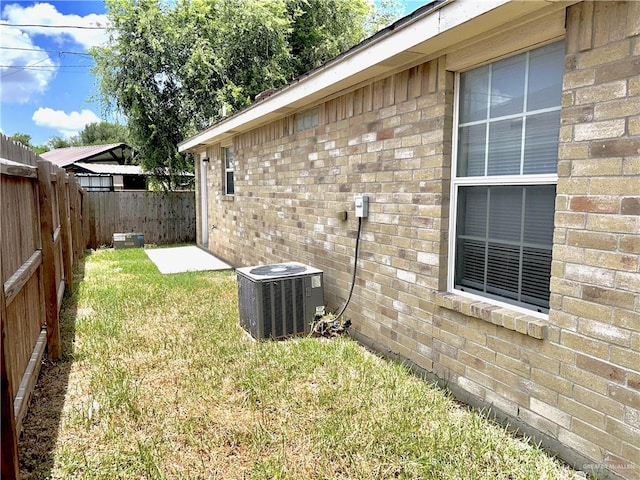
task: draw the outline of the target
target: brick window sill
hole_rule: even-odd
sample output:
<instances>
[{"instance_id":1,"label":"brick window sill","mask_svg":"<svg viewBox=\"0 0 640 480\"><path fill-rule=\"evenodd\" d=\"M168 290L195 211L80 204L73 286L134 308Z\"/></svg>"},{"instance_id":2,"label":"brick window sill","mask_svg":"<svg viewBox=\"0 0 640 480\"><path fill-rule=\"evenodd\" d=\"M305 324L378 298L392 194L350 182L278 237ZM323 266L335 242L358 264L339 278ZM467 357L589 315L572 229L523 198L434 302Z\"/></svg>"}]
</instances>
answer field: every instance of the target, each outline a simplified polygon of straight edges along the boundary
<instances>
[{"instance_id":1,"label":"brick window sill","mask_svg":"<svg viewBox=\"0 0 640 480\"><path fill-rule=\"evenodd\" d=\"M437 306L467 315L537 339L542 339L546 338L548 325L548 321L518 311L448 292L437 292L435 298Z\"/></svg>"},{"instance_id":2,"label":"brick window sill","mask_svg":"<svg viewBox=\"0 0 640 480\"><path fill-rule=\"evenodd\" d=\"M225 201L234 201L235 197L235 195L222 194L222 200Z\"/></svg>"}]
</instances>

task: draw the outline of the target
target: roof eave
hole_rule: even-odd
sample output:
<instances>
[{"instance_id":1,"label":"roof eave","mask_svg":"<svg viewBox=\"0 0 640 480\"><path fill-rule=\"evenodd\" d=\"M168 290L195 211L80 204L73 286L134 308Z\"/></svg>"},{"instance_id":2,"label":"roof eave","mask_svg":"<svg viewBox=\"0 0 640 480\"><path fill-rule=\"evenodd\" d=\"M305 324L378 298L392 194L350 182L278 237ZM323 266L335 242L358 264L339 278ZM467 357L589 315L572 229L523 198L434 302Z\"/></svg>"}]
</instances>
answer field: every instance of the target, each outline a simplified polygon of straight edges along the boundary
<instances>
[{"instance_id":1,"label":"roof eave","mask_svg":"<svg viewBox=\"0 0 640 480\"><path fill-rule=\"evenodd\" d=\"M543 0L526 2L509 0L487 0L479 1L447 0L417 15L409 15L348 51L280 89L270 96L215 124L178 144L178 151L195 153L231 137L292 113L327 96L358 84L366 80L398 70L402 66L413 64L453 44L472 37L510 20L546 7L555 2ZM561 3L576 3L569 0Z\"/></svg>"}]
</instances>

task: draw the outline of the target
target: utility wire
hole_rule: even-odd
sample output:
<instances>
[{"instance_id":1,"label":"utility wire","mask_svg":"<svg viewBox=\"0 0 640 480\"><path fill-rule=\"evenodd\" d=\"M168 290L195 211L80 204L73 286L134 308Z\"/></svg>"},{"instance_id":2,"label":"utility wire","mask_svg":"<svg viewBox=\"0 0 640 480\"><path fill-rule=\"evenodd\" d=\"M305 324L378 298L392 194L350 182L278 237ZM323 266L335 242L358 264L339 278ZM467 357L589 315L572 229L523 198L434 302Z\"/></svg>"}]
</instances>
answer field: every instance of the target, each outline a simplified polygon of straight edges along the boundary
<instances>
[{"instance_id":1,"label":"utility wire","mask_svg":"<svg viewBox=\"0 0 640 480\"><path fill-rule=\"evenodd\" d=\"M64 68L92 68L92 65L46 65L36 66L34 63L29 65L0 65L0 68L16 68L26 70L45 70L49 69L54 70Z\"/></svg>"},{"instance_id":2,"label":"utility wire","mask_svg":"<svg viewBox=\"0 0 640 480\"><path fill-rule=\"evenodd\" d=\"M48 50L44 49L32 48L12 47L0 46L0 49L6 50L27 51L45 52L50 53L56 53L60 55L70 55L89 56L93 56L89 53L77 52L68 51Z\"/></svg>"},{"instance_id":3,"label":"utility wire","mask_svg":"<svg viewBox=\"0 0 640 480\"><path fill-rule=\"evenodd\" d=\"M18 67L18 69L17 70L0 76L0 80L5 78L16 74L23 70L34 67L39 64L47 60L50 60L48 56L44 58L27 66Z\"/></svg>"},{"instance_id":4,"label":"utility wire","mask_svg":"<svg viewBox=\"0 0 640 480\"><path fill-rule=\"evenodd\" d=\"M359 248L362 226L362 217L358 217L358 228L357 232L355 248L354 257L354 264L353 268L352 279L349 293L345 303L339 313L335 317L335 321L339 320L344 313L346 309L350 302L353 292L356 280L358 260L358 256Z\"/></svg>"},{"instance_id":5,"label":"utility wire","mask_svg":"<svg viewBox=\"0 0 640 480\"><path fill-rule=\"evenodd\" d=\"M76 29L99 30L107 30L109 27L87 26L63 25L56 25L34 24L18 24L0 23L0 26L18 27L39 28L49 28L72 29Z\"/></svg>"}]
</instances>

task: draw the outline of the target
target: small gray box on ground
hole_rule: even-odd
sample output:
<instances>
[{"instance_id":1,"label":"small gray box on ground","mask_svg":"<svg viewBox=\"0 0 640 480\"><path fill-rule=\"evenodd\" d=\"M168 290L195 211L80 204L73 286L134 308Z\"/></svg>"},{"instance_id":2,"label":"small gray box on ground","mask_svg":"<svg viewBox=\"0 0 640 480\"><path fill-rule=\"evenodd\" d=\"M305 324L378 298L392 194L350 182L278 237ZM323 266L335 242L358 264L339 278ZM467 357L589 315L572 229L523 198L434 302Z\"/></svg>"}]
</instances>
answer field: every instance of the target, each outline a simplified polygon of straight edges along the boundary
<instances>
[{"instance_id":1,"label":"small gray box on ground","mask_svg":"<svg viewBox=\"0 0 640 480\"><path fill-rule=\"evenodd\" d=\"M136 248L140 248L144 247L144 234L140 233L113 233L113 245L115 249Z\"/></svg>"}]
</instances>

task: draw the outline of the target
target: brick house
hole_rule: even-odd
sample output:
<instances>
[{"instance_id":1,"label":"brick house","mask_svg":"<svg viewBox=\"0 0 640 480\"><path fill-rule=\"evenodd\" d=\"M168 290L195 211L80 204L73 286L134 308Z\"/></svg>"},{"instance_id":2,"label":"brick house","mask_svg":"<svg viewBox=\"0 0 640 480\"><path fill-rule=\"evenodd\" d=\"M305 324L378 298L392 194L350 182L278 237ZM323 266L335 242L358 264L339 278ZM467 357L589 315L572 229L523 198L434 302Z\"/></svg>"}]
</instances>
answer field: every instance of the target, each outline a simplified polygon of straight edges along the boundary
<instances>
[{"instance_id":1,"label":"brick house","mask_svg":"<svg viewBox=\"0 0 640 480\"><path fill-rule=\"evenodd\" d=\"M490 407L497 417L531 435L579 469L598 472L605 477L632 479L640 474L640 2L449 0L428 4L330 62L180 144L180 150L195 153L198 212L198 243L236 266L299 261L324 270L326 306L337 311L349 293L358 221L353 214L355 193L370 195L369 216L363 220L356 284L346 316L353 321L352 333L363 343L392 358L403 359L443 383L462 400L477 407Z\"/></svg>"}]
</instances>

